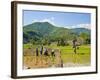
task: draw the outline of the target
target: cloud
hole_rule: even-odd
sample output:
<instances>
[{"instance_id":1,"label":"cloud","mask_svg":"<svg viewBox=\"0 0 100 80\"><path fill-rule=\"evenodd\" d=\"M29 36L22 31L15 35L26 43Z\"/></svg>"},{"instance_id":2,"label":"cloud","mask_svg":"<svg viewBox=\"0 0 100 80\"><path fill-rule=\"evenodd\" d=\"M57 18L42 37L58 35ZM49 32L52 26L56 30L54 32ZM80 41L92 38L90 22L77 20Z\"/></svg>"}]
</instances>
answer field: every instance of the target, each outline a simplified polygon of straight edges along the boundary
<instances>
[{"instance_id":1,"label":"cloud","mask_svg":"<svg viewBox=\"0 0 100 80\"><path fill-rule=\"evenodd\" d=\"M82 28L91 29L91 25L89 24L78 24L78 25L66 27L69 28Z\"/></svg>"},{"instance_id":2,"label":"cloud","mask_svg":"<svg viewBox=\"0 0 100 80\"><path fill-rule=\"evenodd\" d=\"M82 28L91 29L91 25L89 24L76 24L78 25L68 26L62 26L63 27L71 29L76 28ZM60 26L59 26L58 25L54 23L54 19L56 18L52 17L50 18L45 18L41 20L34 20L31 22L48 22L52 24L57 26L58 27L62 27Z\"/></svg>"},{"instance_id":3,"label":"cloud","mask_svg":"<svg viewBox=\"0 0 100 80\"><path fill-rule=\"evenodd\" d=\"M79 28L84 28L91 29L91 25L89 24L81 24L77 26L81 27Z\"/></svg>"},{"instance_id":4,"label":"cloud","mask_svg":"<svg viewBox=\"0 0 100 80\"><path fill-rule=\"evenodd\" d=\"M46 19L48 18L42 20L39 22L52 22L52 20L50 19Z\"/></svg>"},{"instance_id":5,"label":"cloud","mask_svg":"<svg viewBox=\"0 0 100 80\"><path fill-rule=\"evenodd\" d=\"M34 23L35 22L48 22L54 25L55 25L54 21L54 17L50 17L52 18L45 18L41 20L35 20L31 21Z\"/></svg>"}]
</instances>

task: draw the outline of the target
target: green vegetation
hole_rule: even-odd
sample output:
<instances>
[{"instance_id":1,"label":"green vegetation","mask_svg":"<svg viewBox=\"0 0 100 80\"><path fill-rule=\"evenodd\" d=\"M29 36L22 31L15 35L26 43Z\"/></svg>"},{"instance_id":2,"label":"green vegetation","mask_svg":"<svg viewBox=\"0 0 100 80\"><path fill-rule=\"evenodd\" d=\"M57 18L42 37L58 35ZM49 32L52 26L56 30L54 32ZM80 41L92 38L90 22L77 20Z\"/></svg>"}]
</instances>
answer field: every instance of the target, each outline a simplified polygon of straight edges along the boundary
<instances>
[{"instance_id":1,"label":"green vegetation","mask_svg":"<svg viewBox=\"0 0 100 80\"><path fill-rule=\"evenodd\" d=\"M31 56L25 56L25 52L24 54L24 64L27 64L29 67L29 63L31 67L38 67L44 66L48 67L48 66L44 64L46 62L45 58L46 57L42 55L42 60L40 55L36 57L35 55L34 57L34 53L36 56L36 48L38 48L38 49L40 53L40 48L42 44L44 49L45 48L49 49L48 52L50 54L52 49L57 50L59 51L60 49L59 55L55 57L55 61L56 59L60 62L62 59L64 65L65 64L69 63L76 64L81 64L86 65L86 64L90 65L90 58L91 54L90 49L90 41L91 43L90 36L90 30L83 28L67 29L68 28L58 27L53 25L47 22L37 22L30 24L23 27L23 49L26 50L26 53L30 55L31 53ZM73 48L74 43L73 45L73 40L75 40L76 38L77 45L75 42L76 46ZM51 57L50 55L47 60L48 62L52 62ZM38 65L39 66L35 65L37 60L38 60ZM41 62L42 61L43 61L43 63L42 65ZM56 58L59 56L59 59ZM73 51L76 50L76 52ZM35 58L37 59L35 60Z\"/></svg>"},{"instance_id":2,"label":"green vegetation","mask_svg":"<svg viewBox=\"0 0 100 80\"><path fill-rule=\"evenodd\" d=\"M83 44L90 44L90 30L83 28L67 29L68 28L58 27L53 25L47 22L36 22L31 24L30 24L23 27L23 32L24 30L23 35L23 42L26 43L33 43L31 44L36 45L40 44L39 45L41 44L46 45L50 45L51 43L56 42L58 46L64 46L70 44L69 41L71 41L76 38L81 40L79 40L80 42L78 43Z\"/></svg>"}]
</instances>

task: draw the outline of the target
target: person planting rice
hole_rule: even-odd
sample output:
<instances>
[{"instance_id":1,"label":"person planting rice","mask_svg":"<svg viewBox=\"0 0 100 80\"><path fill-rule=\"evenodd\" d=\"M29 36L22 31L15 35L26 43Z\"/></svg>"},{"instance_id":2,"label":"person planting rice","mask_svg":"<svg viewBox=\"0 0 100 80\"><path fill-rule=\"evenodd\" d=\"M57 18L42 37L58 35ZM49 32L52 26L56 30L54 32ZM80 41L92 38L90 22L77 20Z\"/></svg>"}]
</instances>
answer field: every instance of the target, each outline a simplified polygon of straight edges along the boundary
<instances>
[{"instance_id":1,"label":"person planting rice","mask_svg":"<svg viewBox=\"0 0 100 80\"><path fill-rule=\"evenodd\" d=\"M73 42L74 53L76 54L77 44L77 39L74 39Z\"/></svg>"},{"instance_id":2,"label":"person planting rice","mask_svg":"<svg viewBox=\"0 0 100 80\"><path fill-rule=\"evenodd\" d=\"M54 49L52 49L51 54L52 57L55 57L55 53Z\"/></svg>"},{"instance_id":3,"label":"person planting rice","mask_svg":"<svg viewBox=\"0 0 100 80\"><path fill-rule=\"evenodd\" d=\"M40 55L39 54L38 52L38 48L36 48L36 56Z\"/></svg>"},{"instance_id":4,"label":"person planting rice","mask_svg":"<svg viewBox=\"0 0 100 80\"><path fill-rule=\"evenodd\" d=\"M40 51L41 56L43 52L43 46L41 46Z\"/></svg>"},{"instance_id":5,"label":"person planting rice","mask_svg":"<svg viewBox=\"0 0 100 80\"><path fill-rule=\"evenodd\" d=\"M40 53L41 57L40 55L41 60L41 64L43 64L43 56L42 58L43 50L43 44L40 48Z\"/></svg>"},{"instance_id":6,"label":"person planting rice","mask_svg":"<svg viewBox=\"0 0 100 80\"><path fill-rule=\"evenodd\" d=\"M52 59L53 64L54 63L55 53L54 49L52 49L51 53Z\"/></svg>"},{"instance_id":7,"label":"person planting rice","mask_svg":"<svg viewBox=\"0 0 100 80\"><path fill-rule=\"evenodd\" d=\"M38 48L36 48L36 55L35 60L36 58L35 62L36 60L35 65L37 65L38 61L38 55L39 57Z\"/></svg>"},{"instance_id":8,"label":"person planting rice","mask_svg":"<svg viewBox=\"0 0 100 80\"><path fill-rule=\"evenodd\" d=\"M49 56L47 48L44 48L44 53L46 64L48 64L48 56Z\"/></svg>"},{"instance_id":9,"label":"person planting rice","mask_svg":"<svg viewBox=\"0 0 100 80\"><path fill-rule=\"evenodd\" d=\"M49 56L47 48L44 49L44 54L45 56Z\"/></svg>"}]
</instances>

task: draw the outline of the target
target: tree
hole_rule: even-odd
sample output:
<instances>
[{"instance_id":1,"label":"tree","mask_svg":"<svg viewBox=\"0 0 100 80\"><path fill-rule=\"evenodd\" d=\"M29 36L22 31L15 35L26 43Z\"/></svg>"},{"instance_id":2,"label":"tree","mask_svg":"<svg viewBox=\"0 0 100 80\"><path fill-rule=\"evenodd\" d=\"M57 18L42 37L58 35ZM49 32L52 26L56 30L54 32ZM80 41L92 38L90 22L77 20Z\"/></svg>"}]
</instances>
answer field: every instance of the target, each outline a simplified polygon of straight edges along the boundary
<instances>
[{"instance_id":1,"label":"tree","mask_svg":"<svg viewBox=\"0 0 100 80\"><path fill-rule=\"evenodd\" d=\"M80 34L81 39L82 38L84 42L82 43L86 44L90 44L90 35L87 33L84 32Z\"/></svg>"}]
</instances>

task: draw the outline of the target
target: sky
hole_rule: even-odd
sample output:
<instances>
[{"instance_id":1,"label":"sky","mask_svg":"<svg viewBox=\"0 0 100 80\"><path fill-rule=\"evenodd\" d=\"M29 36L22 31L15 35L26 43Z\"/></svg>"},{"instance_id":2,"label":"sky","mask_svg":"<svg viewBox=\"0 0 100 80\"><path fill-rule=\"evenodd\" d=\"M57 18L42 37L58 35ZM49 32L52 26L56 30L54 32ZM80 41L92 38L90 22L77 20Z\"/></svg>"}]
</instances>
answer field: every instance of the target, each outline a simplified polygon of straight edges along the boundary
<instances>
[{"instance_id":1,"label":"sky","mask_svg":"<svg viewBox=\"0 0 100 80\"><path fill-rule=\"evenodd\" d=\"M61 12L47 11L36 11L32 10L34 11L28 10L23 10L23 24L24 26L35 22L50 22L50 23L59 27L73 28L82 27L90 28L91 20L91 14L89 13L82 13L68 12Z\"/></svg>"}]
</instances>

